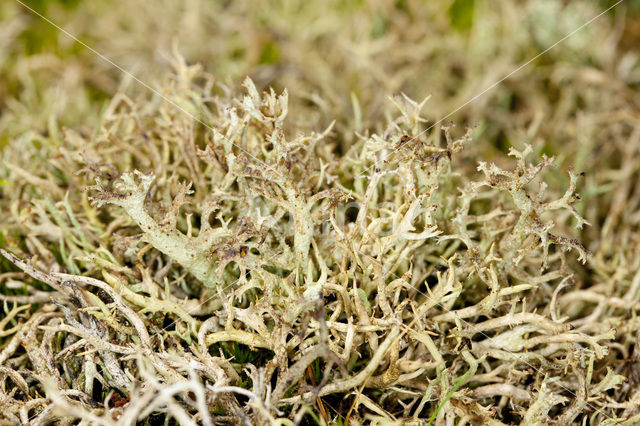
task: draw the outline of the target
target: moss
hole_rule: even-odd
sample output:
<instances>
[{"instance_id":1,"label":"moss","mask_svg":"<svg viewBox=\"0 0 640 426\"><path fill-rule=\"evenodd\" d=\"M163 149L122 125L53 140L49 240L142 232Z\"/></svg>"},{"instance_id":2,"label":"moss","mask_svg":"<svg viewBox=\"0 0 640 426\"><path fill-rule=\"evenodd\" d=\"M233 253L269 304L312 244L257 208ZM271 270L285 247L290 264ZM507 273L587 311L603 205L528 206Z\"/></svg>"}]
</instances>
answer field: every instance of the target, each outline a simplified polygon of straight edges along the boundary
<instances>
[{"instance_id":1,"label":"moss","mask_svg":"<svg viewBox=\"0 0 640 426\"><path fill-rule=\"evenodd\" d=\"M452 26L459 31L469 31L473 23L473 17L475 5L475 0L454 0L449 7L448 11Z\"/></svg>"}]
</instances>

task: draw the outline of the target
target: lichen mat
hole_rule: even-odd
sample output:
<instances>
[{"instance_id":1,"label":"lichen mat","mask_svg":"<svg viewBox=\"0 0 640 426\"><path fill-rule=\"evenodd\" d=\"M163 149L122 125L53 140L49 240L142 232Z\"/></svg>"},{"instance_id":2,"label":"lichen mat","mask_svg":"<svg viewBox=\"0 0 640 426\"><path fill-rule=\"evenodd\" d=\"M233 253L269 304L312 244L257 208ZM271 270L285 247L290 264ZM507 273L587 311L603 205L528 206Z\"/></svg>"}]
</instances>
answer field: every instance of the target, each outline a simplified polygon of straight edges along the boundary
<instances>
[{"instance_id":1,"label":"lichen mat","mask_svg":"<svg viewBox=\"0 0 640 426\"><path fill-rule=\"evenodd\" d=\"M636 316L640 287L639 240L640 177L639 107L634 89L640 77L633 21L638 11L624 4L583 29L452 116L453 123L433 125L488 85L606 9L593 2L524 2L518 10L505 1L489 6L479 1L405 3L276 2L267 10L250 3L166 2L154 6L135 0L125 12L109 3L48 4L37 9L149 83L156 93L105 67L94 55L47 34L26 10L9 5L0 7L5 52L0 58L0 208L0 300L0 419L7 424L543 424L634 424L640 421Z\"/></svg>"}]
</instances>

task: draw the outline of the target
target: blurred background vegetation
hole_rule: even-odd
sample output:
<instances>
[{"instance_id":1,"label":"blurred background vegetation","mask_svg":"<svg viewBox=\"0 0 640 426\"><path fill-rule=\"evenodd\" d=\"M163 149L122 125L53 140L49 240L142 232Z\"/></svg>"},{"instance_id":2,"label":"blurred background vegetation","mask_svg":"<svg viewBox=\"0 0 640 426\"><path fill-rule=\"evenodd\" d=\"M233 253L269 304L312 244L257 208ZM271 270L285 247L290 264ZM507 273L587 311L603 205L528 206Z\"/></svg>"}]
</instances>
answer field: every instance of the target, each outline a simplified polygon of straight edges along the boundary
<instances>
[{"instance_id":1,"label":"blurred background vegetation","mask_svg":"<svg viewBox=\"0 0 640 426\"><path fill-rule=\"evenodd\" d=\"M399 0L294 1L290 0L246 1L183 0L133 1L25 0L26 4L150 84L165 75L173 52L177 51L190 63L197 63L230 87L237 87L245 75L250 75L262 87L288 88L298 106L308 109L300 116L322 127L335 118L342 120L352 115L351 93L356 95L362 107L362 128L374 128L379 121L387 96L403 92L418 100L430 94L429 118L440 118L613 3L609 0L564 2L555 0L529 1L442 0L426 2ZM1 5L0 101L2 141L27 130L44 129L52 116L62 125L95 125L102 104L125 84L129 92L144 91L118 70L16 2L8 0ZM554 103L561 83L551 78L549 71L569 66L610 72L622 53L613 49L613 43L627 51L640 45L640 0L626 1L451 118L456 122L484 122L496 147L503 151L514 141L508 125L494 117L506 112L532 108L530 97L546 96L542 103ZM532 93L528 84L545 84L543 93ZM618 33L607 32L615 24Z\"/></svg>"}]
</instances>

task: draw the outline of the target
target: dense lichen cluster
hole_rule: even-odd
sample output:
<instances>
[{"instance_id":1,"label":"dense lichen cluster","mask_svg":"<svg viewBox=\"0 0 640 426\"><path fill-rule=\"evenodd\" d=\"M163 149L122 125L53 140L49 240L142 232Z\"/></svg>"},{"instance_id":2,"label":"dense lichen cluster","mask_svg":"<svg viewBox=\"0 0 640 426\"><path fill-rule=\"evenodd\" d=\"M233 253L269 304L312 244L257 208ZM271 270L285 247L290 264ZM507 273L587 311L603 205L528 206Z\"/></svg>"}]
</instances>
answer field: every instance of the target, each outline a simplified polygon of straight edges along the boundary
<instances>
[{"instance_id":1,"label":"dense lichen cluster","mask_svg":"<svg viewBox=\"0 0 640 426\"><path fill-rule=\"evenodd\" d=\"M0 416L6 424L301 424L541 424L634 424L640 421L636 313L640 307L639 218L640 141L637 120L640 103L633 89L640 80L640 62L635 51L626 49L615 73L604 70L616 61L588 41L600 34L614 34L623 24L605 17L566 47L573 62L536 66L537 72L509 82L481 106L445 125L438 120L454 108L441 106L451 87L431 87L431 76L419 84L407 76L421 68L406 58L417 47L433 56L434 70L459 70L450 77L473 87L475 55L457 50L464 34L483 26L496 29L513 10L506 3L496 10L456 0L444 13L430 6L372 3L361 9L331 3L326 12L345 26L306 22L318 11L301 3L295 12L277 1L268 13L229 4L220 11L234 21L255 13L269 30L281 33L260 54L258 68L251 68L252 54L220 60L216 70L248 72L240 87L228 84L174 52L162 77L149 70L155 92L130 88L125 82L100 109L83 91L65 102L75 108L87 101L94 116L82 124L70 113L67 128L49 110L11 123L0 119L4 143L0 168L0 205L5 213L0 224L0 301ZM24 99L3 101L4 116L15 117L28 110L27 97L55 101L27 82L48 79L27 74L18 88L0 86L0 94L16 90ZM407 30L402 22L428 16L441 28L413 30L439 33L449 52ZM512 38L514 53L501 44L509 35L486 35L482 51L501 48L504 64L518 60L522 40ZM563 19L598 9L545 2ZM309 68L279 56L319 42L318 51L303 53ZM342 42L320 70L314 68L328 38ZM21 61L9 54L0 69L11 80L16 64L33 63L38 54ZM103 49L131 41L117 34L94 43ZM398 91L418 93L422 83L436 93L419 101ZM525 23L548 11L527 2ZM84 4L68 14L95 14L98 6ZM377 46L398 46L374 63ZM535 40L557 37L535 26ZM276 90L254 82L261 79L292 90ZM593 65L582 62L581 49L589 48ZM204 49L190 55L205 62L211 53ZM127 21L121 12L112 12L105 20ZM386 100L373 90L384 80ZM349 77L358 80L353 91L345 90ZM271 79L273 67L281 67L282 75ZM8 28L5 37L14 37L21 30ZM188 7L208 9L197 0ZM287 24L274 24L276 12ZM363 65L369 74L357 79Z\"/></svg>"}]
</instances>

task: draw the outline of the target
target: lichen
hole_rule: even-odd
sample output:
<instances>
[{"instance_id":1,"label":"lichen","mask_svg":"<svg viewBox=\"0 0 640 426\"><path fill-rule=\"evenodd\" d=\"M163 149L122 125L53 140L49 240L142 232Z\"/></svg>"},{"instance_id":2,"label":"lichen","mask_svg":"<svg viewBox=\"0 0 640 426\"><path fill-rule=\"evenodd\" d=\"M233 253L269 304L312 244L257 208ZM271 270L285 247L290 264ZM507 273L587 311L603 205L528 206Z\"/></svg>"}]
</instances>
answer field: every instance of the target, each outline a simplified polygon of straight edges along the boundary
<instances>
[{"instance_id":1,"label":"lichen","mask_svg":"<svg viewBox=\"0 0 640 426\"><path fill-rule=\"evenodd\" d=\"M619 30L623 19L594 21L566 52L568 60L551 55L512 77L445 123L439 121L488 82L495 80L533 52L513 22L511 5L457 2L446 9L434 3L374 2L365 7L337 1L321 5L326 19L318 19L318 2L274 3L271 9L195 0L182 10L170 1L153 11L146 2L131 1L132 14L84 2L58 12L104 51L126 52L132 41L148 43L159 28L174 28L167 11L183 18L186 33L201 44L179 55L180 36L163 67L141 52L141 76L159 91L139 90L110 74L92 78L109 94L107 104L75 88L88 85L67 75L68 95L40 90L53 76L32 74L30 66L66 70L77 56L84 80L99 72L82 50L58 62L11 51L0 59L0 97L4 111L0 122L3 162L0 166L0 206L6 214L0 224L0 407L7 424L348 424L635 424L638 420L637 312L640 287L638 244L638 106L632 101L638 55L630 48L618 63L597 41ZM536 44L558 37L554 28L539 24L547 11L527 1L521 24L531 25ZM568 6L552 1L554 21L563 28L579 17L586 21L597 7L581 1ZM36 29L12 9L17 23L0 34L18 45ZM116 29L110 38L86 25L86 16L100 15ZM245 34L228 35L221 19L236 24L253 22ZM482 52L497 56L488 66L477 61ZM223 34L236 51L218 44Z\"/></svg>"}]
</instances>

